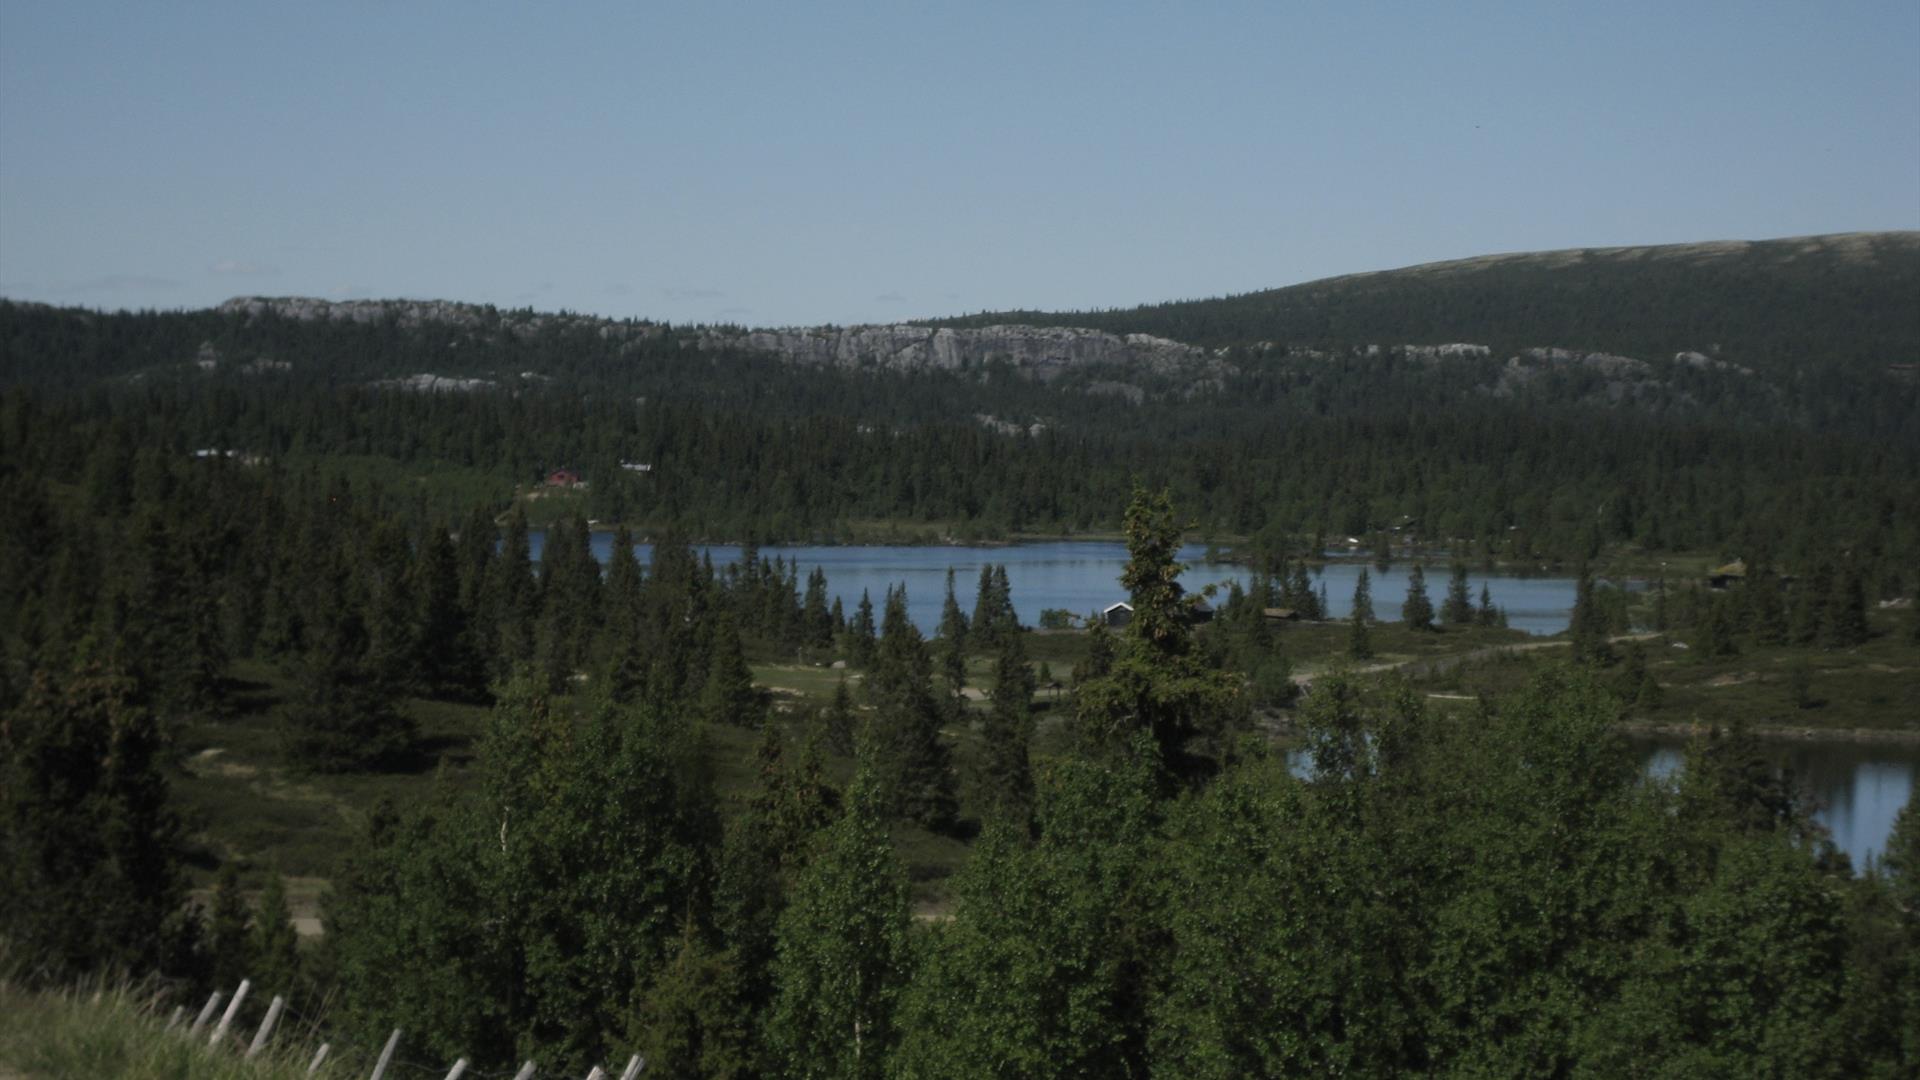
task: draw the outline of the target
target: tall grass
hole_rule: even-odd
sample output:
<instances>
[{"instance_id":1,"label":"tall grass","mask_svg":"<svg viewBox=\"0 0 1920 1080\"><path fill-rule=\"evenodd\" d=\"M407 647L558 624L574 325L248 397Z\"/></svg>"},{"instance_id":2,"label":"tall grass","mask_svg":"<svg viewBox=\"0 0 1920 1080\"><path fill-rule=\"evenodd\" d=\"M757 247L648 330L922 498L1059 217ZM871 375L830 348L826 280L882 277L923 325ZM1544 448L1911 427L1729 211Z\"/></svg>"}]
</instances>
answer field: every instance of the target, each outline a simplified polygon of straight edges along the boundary
<instances>
[{"instance_id":1,"label":"tall grass","mask_svg":"<svg viewBox=\"0 0 1920 1080\"><path fill-rule=\"evenodd\" d=\"M7 1080L120 1077L165 1080L302 1080L318 1043L302 1037L302 1026L285 1022L262 1053L250 1061L242 1056L255 1031L229 1032L222 1046L209 1046L210 1030L189 1039L185 1031L202 1003L183 1003L156 984L97 981L65 990L31 990L11 980L0 980L0 1078ZM176 1028L167 1031L166 1022L176 1006L185 1006L185 1015ZM334 1060L322 1075L358 1075Z\"/></svg>"}]
</instances>

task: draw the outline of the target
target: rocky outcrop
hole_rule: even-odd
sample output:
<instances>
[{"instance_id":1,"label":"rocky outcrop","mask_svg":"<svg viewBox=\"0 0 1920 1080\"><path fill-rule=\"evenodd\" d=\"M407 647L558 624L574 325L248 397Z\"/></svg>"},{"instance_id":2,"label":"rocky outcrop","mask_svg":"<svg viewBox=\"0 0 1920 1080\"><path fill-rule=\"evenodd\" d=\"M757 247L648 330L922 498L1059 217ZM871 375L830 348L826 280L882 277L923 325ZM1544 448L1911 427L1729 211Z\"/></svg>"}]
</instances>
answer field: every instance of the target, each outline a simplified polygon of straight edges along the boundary
<instances>
[{"instance_id":1,"label":"rocky outcrop","mask_svg":"<svg viewBox=\"0 0 1920 1080\"><path fill-rule=\"evenodd\" d=\"M409 329L430 325L453 327L475 332L491 330L521 338L531 337L551 328L588 328L604 340L639 340L665 333L665 327L651 322L611 319L568 313L537 313L526 310L502 311L491 306L442 301L400 300L363 300L333 301L304 297L235 297L218 306L220 313L256 317L269 314L285 319L309 322L343 322L367 325L390 322Z\"/></svg>"},{"instance_id":2,"label":"rocky outcrop","mask_svg":"<svg viewBox=\"0 0 1920 1080\"><path fill-rule=\"evenodd\" d=\"M1073 368L1108 366L1168 376L1213 376L1222 365L1218 357L1204 349L1145 334L1120 335L1089 329L1003 325L969 329L934 328L898 324L877 326L794 328L731 333L720 331L703 332L701 348L741 348L773 354L796 363L853 369L979 371L998 361L1041 381L1052 381Z\"/></svg>"},{"instance_id":3,"label":"rocky outcrop","mask_svg":"<svg viewBox=\"0 0 1920 1080\"><path fill-rule=\"evenodd\" d=\"M379 388L428 393L467 393L495 388L498 384L488 379L445 376L428 373L422 373L399 379L381 381L372 384Z\"/></svg>"}]
</instances>

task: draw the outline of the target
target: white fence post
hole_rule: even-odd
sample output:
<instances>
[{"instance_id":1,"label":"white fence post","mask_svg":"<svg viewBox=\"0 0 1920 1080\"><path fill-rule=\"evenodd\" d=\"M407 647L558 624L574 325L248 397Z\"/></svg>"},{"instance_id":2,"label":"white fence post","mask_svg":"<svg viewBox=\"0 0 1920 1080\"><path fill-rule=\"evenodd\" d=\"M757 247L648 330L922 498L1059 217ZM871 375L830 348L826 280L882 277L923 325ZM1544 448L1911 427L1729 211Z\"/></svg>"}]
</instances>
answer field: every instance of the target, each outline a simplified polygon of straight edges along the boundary
<instances>
[{"instance_id":1,"label":"white fence post","mask_svg":"<svg viewBox=\"0 0 1920 1080\"><path fill-rule=\"evenodd\" d=\"M312 1076L318 1073L330 1050L330 1043L322 1043L318 1049L307 1071L307 1076Z\"/></svg>"},{"instance_id":2,"label":"white fence post","mask_svg":"<svg viewBox=\"0 0 1920 1080\"><path fill-rule=\"evenodd\" d=\"M209 1045L218 1045L224 1037L244 1000L250 988L250 981L243 978L209 1041Z\"/></svg>"},{"instance_id":3,"label":"white fence post","mask_svg":"<svg viewBox=\"0 0 1920 1080\"><path fill-rule=\"evenodd\" d=\"M531 1080L535 1073L535 1062L532 1060L527 1060L522 1066L515 1075L513 1080Z\"/></svg>"},{"instance_id":4,"label":"white fence post","mask_svg":"<svg viewBox=\"0 0 1920 1080\"><path fill-rule=\"evenodd\" d=\"M381 1080L393 1056L402 1033L401 1029L395 1028L392 1032L378 1060L369 1080Z\"/></svg>"},{"instance_id":5,"label":"white fence post","mask_svg":"<svg viewBox=\"0 0 1920 1080\"><path fill-rule=\"evenodd\" d=\"M585 1080L607 1080L606 1075L602 1069L596 1064L590 1071Z\"/></svg>"},{"instance_id":6,"label":"white fence post","mask_svg":"<svg viewBox=\"0 0 1920 1080\"><path fill-rule=\"evenodd\" d=\"M171 1031L178 1026L184 1014L184 1006L176 1006L173 1010L164 1030Z\"/></svg>"},{"instance_id":7,"label":"white fence post","mask_svg":"<svg viewBox=\"0 0 1920 1080\"><path fill-rule=\"evenodd\" d=\"M458 1080L466 1070L468 1066L468 1060L460 1057L452 1067L444 1080Z\"/></svg>"},{"instance_id":8,"label":"white fence post","mask_svg":"<svg viewBox=\"0 0 1920 1080\"><path fill-rule=\"evenodd\" d=\"M208 1000L189 1030L189 1037L197 1036L202 1030L224 997L223 992L216 990L210 996Z\"/></svg>"},{"instance_id":9,"label":"white fence post","mask_svg":"<svg viewBox=\"0 0 1920 1080\"><path fill-rule=\"evenodd\" d=\"M636 1054L631 1057L629 1062L623 1071L620 1080L636 1080L644 1066L644 1059L640 1054Z\"/></svg>"},{"instance_id":10,"label":"white fence post","mask_svg":"<svg viewBox=\"0 0 1920 1080\"><path fill-rule=\"evenodd\" d=\"M280 1016L285 1004L284 997L276 995L271 1001L268 1011L251 1044L245 1055L247 1059L253 1058L265 1047L273 1028Z\"/></svg>"}]
</instances>

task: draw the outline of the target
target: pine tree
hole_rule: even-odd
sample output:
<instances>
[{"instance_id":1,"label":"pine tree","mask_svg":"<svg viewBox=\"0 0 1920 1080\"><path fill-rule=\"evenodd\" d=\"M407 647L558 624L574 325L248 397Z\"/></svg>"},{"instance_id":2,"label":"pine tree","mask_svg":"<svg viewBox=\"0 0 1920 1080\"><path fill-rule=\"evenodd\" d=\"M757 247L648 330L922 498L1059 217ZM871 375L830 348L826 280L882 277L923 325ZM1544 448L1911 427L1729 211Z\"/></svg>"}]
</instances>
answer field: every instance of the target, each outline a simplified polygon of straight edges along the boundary
<instances>
[{"instance_id":1,"label":"pine tree","mask_svg":"<svg viewBox=\"0 0 1920 1080\"><path fill-rule=\"evenodd\" d=\"M1870 635L1866 612L1865 591L1858 568L1850 567L1842 574L1834 601L1828 606L1823 638L1826 647L1839 649L1850 648L1866 643Z\"/></svg>"},{"instance_id":2,"label":"pine tree","mask_svg":"<svg viewBox=\"0 0 1920 1080\"><path fill-rule=\"evenodd\" d=\"M303 986L297 934L287 902L285 880L279 873L270 873L254 914L249 946L254 983L269 995L295 996Z\"/></svg>"},{"instance_id":3,"label":"pine tree","mask_svg":"<svg viewBox=\"0 0 1920 1080\"><path fill-rule=\"evenodd\" d=\"M1350 618L1350 625L1347 655L1354 660L1370 659L1374 654L1367 621L1356 611Z\"/></svg>"},{"instance_id":4,"label":"pine tree","mask_svg":"<svg viewBox=\"0 0 1920 1080\"><path fill-rule=\"evenodd\" d=\"M1357 621L1370 622L1376 618L1371 598L1370 574L1366 567L1362 567L1358 575L1353 596L1351 616Z\"/></svg>"},{"instance_id":5,"label":"pine tree","mask_svg":"<svg viewBox=\"0 0 1920 1080\"><path fill-rule=\"evenodd\" d=\"M941 622L939 628L941 673L946 683L948 711L956 722L964 718L966 707L963 693L966 675L966 656L969 632L968 623L957 602L954 589L954 570L949 566L946 577L946 588Z\"/></svg>"},{"instance_id":6,"label":"pine tree","mask_svg":"<svg viewBox=\"0 0 1920 1080\"><path fill-rule=\"evenodd\" d=\"M856 726L853 702L846 680L843 676L838 680L832 700L824 715L823 722L828 744L835 753L849 757L854 751Z\"/></svg>"},{"instance_id":7,"label":"pine tree","mask_svg":"<svg viewBox=\"0 0 1920 1080\"><path fill-rule=\"evenodd\" d=\"M811 647L823 649L831 647L835 628L835 618L828 606L827 597L828 582L824 570L817 566L809 573L802 609L802 623L804 627L806 643Z\"/></svg>"},{"instance_id":8,"label":"pine tree","mask_svg":"<svg viewBox=\"0 0 1920 1080\"><path fill-rule=\"evenodd\" d=\"M1577 663L1610 664L1614 658L1607 640L1604 615L1600 610L1596 601L1592 578L1583 564L1577 574L1576 598L1569 625L1573 659Z\"/></svg>"},{"instance_id":9,"label":"pine tree","mask_svg":"<svg viewBox=\"0 0 1920 1080\"><path fill-rule=\"evenodd\" d=\"M415 580L411 589L419 605L415 620L418 631L416 652L420 681L428 692L442 698L473 700L483 697L485 680L479 652L474 648L467 611L462 605L457 552L450 538L440 528L429 528L415 564Z\"/></svg>"},{"instance_id":10,"label":"pine tree","mask_svg":"<svg viewBox=\"0 0 1920 1080\"><path fill-rule=\"evenodd\" d=\"M1416 562L1409 573L1407 594L1402 609L1402 617L1410 630L1432 630L1434 613L1427 592L1423 565Z\"/></svg>"},{"instance_id":11,"label":"pine tree","mask_svg":"<svg viewBox=\"0 0 1920 1080\"><path fill-rule=\"evenodd\" d=\"M1022 633L1004 626L996 636L1002 641L995 668L995 682L990 709L981 729L981 744L974 761L973 793L983 819L1003 818L1022 822L1032 806L1033 786L1028 753L1032 735L1031 707L1036 684L1027 656Z\"/></svg>"},{"instance_id":12,"label":"pine tree","mask_svg":"<svg viewBox=\"0 0 1920 1080\"><path fill-rule=\"evenodd\" d=\"M222 864L207 913L203 949L210 966L209 973L215 986L230 994L240 981L253 976L253 958L248 930L249 908L240 884L237 862L229 860Z\"/></svg>"},{"instance_id":13,"label":"pine tree","mask_svg":"<svg viewBox=\"0 0 1920 1080\"><path fill-rule=\"evenodd\" d=\"M1483 582L1478 606L1475 613L1475 621L1478 626L1487 627L1498 625L1499 621L1499 616L1492 602L1489 586Z\"/></svg>"},{"instance_id":14,"label":"pine tree","mask_svg":"<svg viewBox=\"0 0 1920 1080\"><path fill-rule=\"evenodd\" d=\"M753 728L762 725L764 711L752 683L752 673L745 660L739 635L730 616L722 614L714 620L710 631L713 643L710 652L710 667L700 698L700 714L707 723Z\"/></svg>"},{"instance_id":15,"label":"pine tree","mask_svg":"<svg viewBox=\"0 0 1920 1080\"><path fill-rule=\"evenodd\" d=\"M0 726L0 911L0 932L16 955L59 978L116 966L123 970L183 973L177 965L194 929L183 917L184 888L179 867L182 828L170 805L168 786L160 767L165 739L132 680L112 668L84 658L63 680L41 671L33 675L20 703Z\"/></svg>"},{"instance_id":16,"label":"pine tree","mask_svg":"<svg viewBox=\"0 0 1920 1080\"><path fill-rule=\"evenodd\" d=\"M1473 623L1474 611L1469 590L1468 569L1464 561L1456 559L1452 565L1447 596L1443 604L1442 615L1445 622L1455 627L1463 627Z\"/></svg>"},{"instance_id":17,"label":"pine tree","mask_svg":"<svg viewBox=\"0 0 1920 1080\"><path fill-rule=\"evenodd\" d=\"M848 648L849 660L854 666L864 668L871 667L874 661L877 645L874 612L869 593L863 588L862 597L850 626Z\"/></svg>"},{"instance_id":18,"label":"pine tree","mask_svg":"<svg viewBox=\"0 0 1920 1080\"><path fill-rule=\"evenodd\" d=\"M998 625L996 618L999 606L995 591L996 585L992 564L983 564L976 585L976 601L969 625L977 629L975 646L984 649L993 649L997 644L993 637Z\"/></svg>"},{"instance_id":19,"label":"pine tree","mask_svg":"<svg viewBox=\"0 0 1920 1080\"><path fill-rule=\"evenodd\" d=\"M954 821L956 802L948 748L941 735L942 714L933 693L932 664L920 633L908 617L905 587L888 590L883 617L883 630L874 666L865 686L875 711L869 721L875 777L884 806L929 828L944 828Z\"/></svg>"}]
</instances>

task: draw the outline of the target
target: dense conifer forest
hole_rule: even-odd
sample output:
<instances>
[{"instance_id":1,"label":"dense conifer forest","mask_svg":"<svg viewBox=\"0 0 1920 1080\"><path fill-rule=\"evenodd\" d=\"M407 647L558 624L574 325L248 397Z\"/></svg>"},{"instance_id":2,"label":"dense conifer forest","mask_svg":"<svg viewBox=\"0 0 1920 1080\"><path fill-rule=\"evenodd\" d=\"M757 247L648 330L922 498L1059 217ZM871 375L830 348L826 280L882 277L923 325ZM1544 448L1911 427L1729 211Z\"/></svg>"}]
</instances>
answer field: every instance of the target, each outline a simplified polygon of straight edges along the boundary
<instances>
[{"instance_id":1,"label":"dense conifer forest","mask_svg":"<svg viewBox=\"0 0 1920 1080\"><path fill-rule=\"evenodd\" d=\"M558 1075L643 1052L660 1076L1912 1076L1920 1064L1920 817L1903 811L1878 866L1851 867L1742 724L1701 727L1676 779L1649 781L1619 731L1662 692L1637 641L1619 640L1642 619L1707 660L1757 647L1920 648L1920 617L1893 624L1874 602L1912 594L1920 553L1920 440L1913 383L1872 360L1920 339L1904 322L1855 324L1791 263L1770 303L1808 307L1804 338L1721 336L1748 374L1675 361L1628 401L1596 401L1593 371L1567 369L1504 396L1480 391L1499 355L1434 364L1366 337L1675 351L1660 309L1631 337L1616 316L1642 286L1705 310L1758 271L1638 278L1596 259L1591 336L1495 268L1469 291L1405 292L1394 311L1481 309L1481 334L1332 302L1305 353L1252 349L1273 298L1099 315L1102 324L1217 345L1226 374L1203 386L1134 371L1141 399L1087 392L1098 371L1038 382L1007 365L944 373L801 367L682 328L468 308L463 322L302 322L243 312L101 313L0 303L0 975L33 986L128 971L199 995L246 975L306 1003L343 1044L401 1027L417 1052L497 1070L531 1057ZM1372 596L1364 576L1335 648L1357 665L1390 640L1500 641L1502 613L1468 588L1468 563L1561 561L1580 579L1566 659L1445 708L1403 680L1329 666L1303 695L1291 668L1304 637L1268 614L1324 620L1306 562L1343 537L1448 550L1406 597ZM871 536L879 528L921 537L1117 533L1128 543L1126 626L1040 633L1016 620L1004 569L950 585L938 631L924 636L895 589L843 610L820 575L757 553L755 542ZM354 840L328 863L317 938L296 939L283 870L224 850L177 795L217 754L183 752L183 733L244 715L273 774L353 823ZM1631 597L1589 573L1598 559L1743 558L1741 592L1675 581ZM1200 625L1175 557L1194 538L1238 546L1249 573ZM817 696L782 700L755 678L770 658L834 680ZM959 852L930 904L919 849ZM1875 312L1899 272L1840 290ZM1759 297L1694 329L1777 317ZM393 383L424 372L486 384L431 392ZM715 567L698 541L746 540L739 563ZM617 530L604 567L589 548L593 529ZM1569 278L1527 278L1555 297Z\"/></svg>"}]
</instances>

